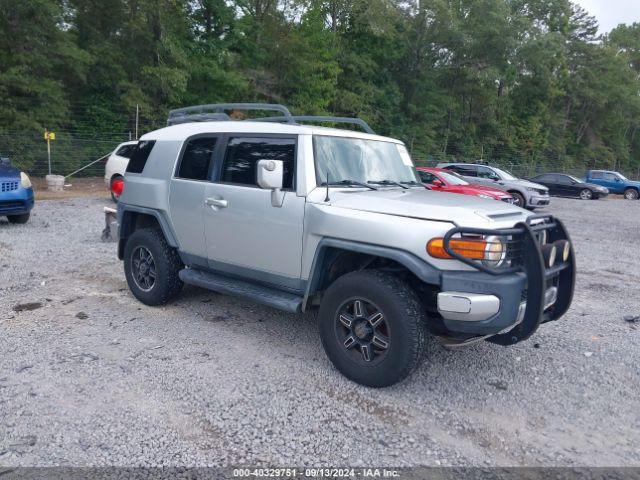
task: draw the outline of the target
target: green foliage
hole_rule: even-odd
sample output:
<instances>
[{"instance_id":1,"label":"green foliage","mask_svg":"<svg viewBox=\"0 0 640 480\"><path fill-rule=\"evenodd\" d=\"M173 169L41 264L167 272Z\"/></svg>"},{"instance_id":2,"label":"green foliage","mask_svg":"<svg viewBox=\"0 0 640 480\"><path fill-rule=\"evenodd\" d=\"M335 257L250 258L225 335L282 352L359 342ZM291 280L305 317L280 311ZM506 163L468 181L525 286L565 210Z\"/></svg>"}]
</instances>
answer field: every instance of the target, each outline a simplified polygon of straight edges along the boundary
<instances>
[{"instance_id":1,"label":"green foliage","mask_svg":"<svg viewBox=\"0 0 640 480\"><path fill-rule=\"evenodd\" d=\"M489 160L531 173L542 168L582 169L595 166L619 169L633 175L640 170L640 24L622 25L600 38L595 20L569 0L344 0L0 0L0 151L10 153L20 165L40 172L47 152L41 135L46 128L60 133L55 152L66 159L63 174L105 153L135 130L135 111L139 109L140 133L163 126L169 109L188 105L229 101L265 101L285 103L296 113L353 115L365 118L379 132L404 139L419 164L444 159Z\"/></svg>"}]
</instances>

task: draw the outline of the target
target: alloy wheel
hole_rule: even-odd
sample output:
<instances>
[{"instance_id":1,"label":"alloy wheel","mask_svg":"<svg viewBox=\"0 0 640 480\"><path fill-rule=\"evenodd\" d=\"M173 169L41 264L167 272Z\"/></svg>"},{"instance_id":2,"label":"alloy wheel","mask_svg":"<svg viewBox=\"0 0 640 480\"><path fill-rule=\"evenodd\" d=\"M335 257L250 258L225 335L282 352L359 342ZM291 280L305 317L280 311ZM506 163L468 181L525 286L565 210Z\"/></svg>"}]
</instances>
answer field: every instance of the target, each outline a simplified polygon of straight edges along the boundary
<instances>
[{"instance_id":1,"label":"alloy wheel","mask_svg":"<svg viewBox=\"0 0 640 480\"><path fill-rule=\"evenodd\" d=\"M144 291L149 291L154 287L156 278L156 267L154 259L149 249L143 246L137 246L132 253L131 258L131 270L134 281L139 288Z\"/></svg>"},{"instance_id":2,"label":"alloy wheel","mask_svg":"<svg viewBox=\"0 0 640 480\"><path fill-rule=\"evenodd\" d=\"M336 337L351 358L360 363L370 364L378 363L385 358L390 346L390 330L383 312L372 302L363 298L352 298L343 303L337 312L335 321Z\"/></svg>"}]
</instances>

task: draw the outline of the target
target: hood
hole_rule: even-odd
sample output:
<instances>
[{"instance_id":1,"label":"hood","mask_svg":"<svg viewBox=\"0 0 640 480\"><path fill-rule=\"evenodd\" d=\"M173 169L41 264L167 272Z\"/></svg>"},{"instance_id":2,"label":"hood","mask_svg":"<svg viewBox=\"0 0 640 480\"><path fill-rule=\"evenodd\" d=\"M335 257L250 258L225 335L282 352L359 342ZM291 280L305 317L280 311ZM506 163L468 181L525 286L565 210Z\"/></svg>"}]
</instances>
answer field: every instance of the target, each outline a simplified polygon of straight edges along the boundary
<instances>
[{"instance_id":1,"label":"hood","mask_svg":"<svg viewBox=\"0 0 640 480\"><path fill-rule=\"evenodd\" d=\"M522 179L515 179L517 180L512 180L496 182L502 185L511 184L518 185L527 188L532 188L544 191L548 191L548 188L543 185L526 180Z\"/></svg>"},{"instance_id":2,"label":"hood","mask_svg":"<svg viewBox=\"0 0 640 480\"><path fill-rule=\"evenodd\" d=\"M0 164L0 180L11 180L20 179L20 170L14 167L8 165Z\"/></svg>"},{"instance_id":3,"label":"hood","mask_svg":"<svg viewBox=\"0 0 640 480\"><path fill-rule=\"evenodd\" d=\"M332 190L330 196L330 204L334 207L429 220L444 221L454 223L460 226L478 226L486 228L499 228L512 225L523 220L532 214L528 211L504 202L465 195L460 195L423 189L412 188L407 190L397 189L381 189L376 191L356 189L350 189ZM321 189L315 189L312 202L323 203L324 193Z\"/></svg>"}]
</instances>

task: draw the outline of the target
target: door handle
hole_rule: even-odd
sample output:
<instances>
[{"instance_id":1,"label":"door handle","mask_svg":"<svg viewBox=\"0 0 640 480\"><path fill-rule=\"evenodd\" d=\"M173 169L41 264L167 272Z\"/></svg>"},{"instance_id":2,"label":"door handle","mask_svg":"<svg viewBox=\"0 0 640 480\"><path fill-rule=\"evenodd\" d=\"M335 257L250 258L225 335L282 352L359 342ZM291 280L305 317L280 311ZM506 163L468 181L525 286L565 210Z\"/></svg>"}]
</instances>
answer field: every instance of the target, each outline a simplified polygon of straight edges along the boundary
<instances>
[{"instance_id":1,"label":"door handle","mask_svg":"<svg viewBox=\"0 0 640 480\"><path fill-rule=\"evenodd\" d=\"M215 198L208 198L204 201L208 206L222 208L226 208L228 205L228 201L224 199L220 198L221 199Z\"/></svg>"}]
</instances>

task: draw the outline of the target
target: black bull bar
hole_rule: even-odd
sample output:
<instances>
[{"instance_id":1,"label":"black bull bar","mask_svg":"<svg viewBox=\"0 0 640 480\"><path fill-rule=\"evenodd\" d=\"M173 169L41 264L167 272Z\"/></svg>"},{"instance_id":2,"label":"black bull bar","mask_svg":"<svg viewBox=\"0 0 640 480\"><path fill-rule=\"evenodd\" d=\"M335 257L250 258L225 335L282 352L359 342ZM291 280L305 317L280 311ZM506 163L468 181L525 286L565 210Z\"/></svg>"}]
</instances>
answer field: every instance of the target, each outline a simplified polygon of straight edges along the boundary
<instances>
[{"instance_id":1,"label":"black bull bar","mask_svg":"<svg viewBox=\"0 0 640 480\"><path fill-rule=\"evenodd\" d=\"M483 272L495 275L526 274L526 289L522 295L526 305L522 321L508 331L489 337L488 341L502 345L511 345L527 339L537 330L540 324L558 319L564 315L571 305L574 292L576 265L574 249L564 223L550 215L533 215L511 228L503 229L483 229L459 227L448 231L443 240L445 250L452 257ZM505 267L491 267L465 257L450 247L450 240L455 236L494 236L503 238L507 250L506 255L509 265ZM545 263L541 245L544 241L549 244L559 240L568 240L571 246L568 259L548 267ZM547 287L556 287L557 296L554 304L545 309Z\"/></svg>"}]
</instances>

